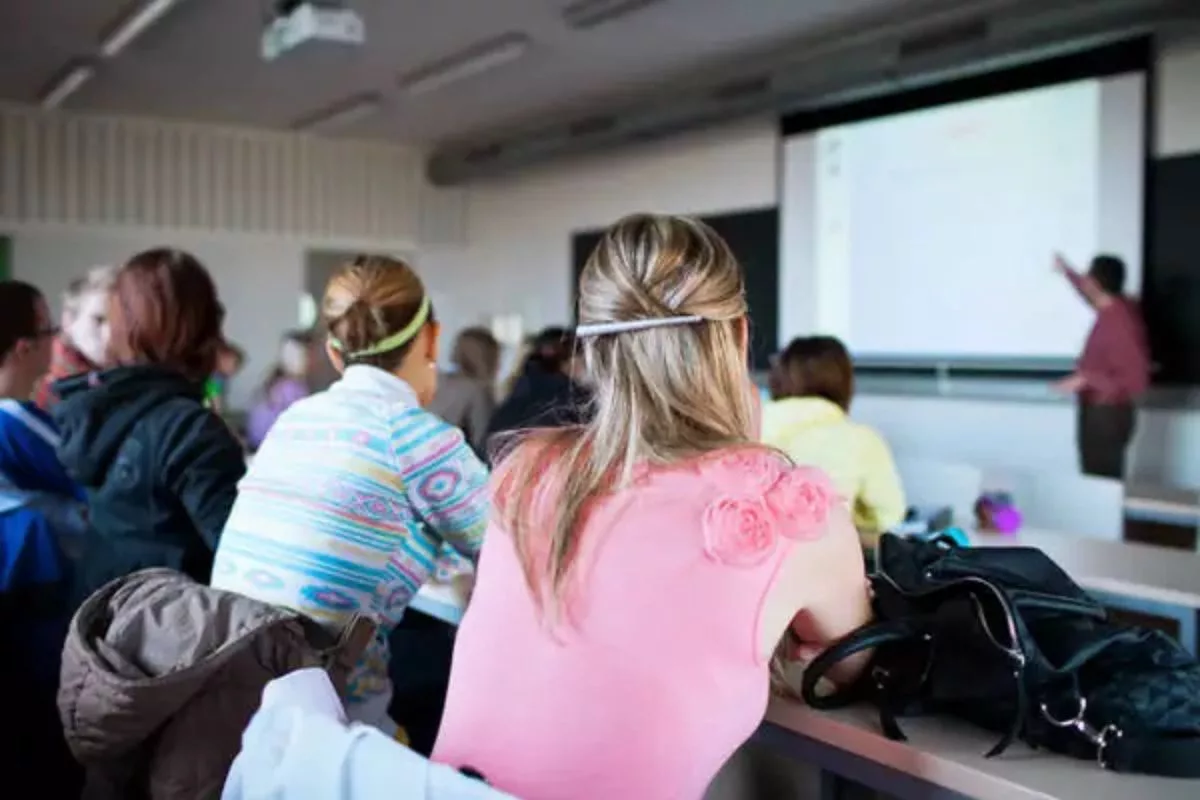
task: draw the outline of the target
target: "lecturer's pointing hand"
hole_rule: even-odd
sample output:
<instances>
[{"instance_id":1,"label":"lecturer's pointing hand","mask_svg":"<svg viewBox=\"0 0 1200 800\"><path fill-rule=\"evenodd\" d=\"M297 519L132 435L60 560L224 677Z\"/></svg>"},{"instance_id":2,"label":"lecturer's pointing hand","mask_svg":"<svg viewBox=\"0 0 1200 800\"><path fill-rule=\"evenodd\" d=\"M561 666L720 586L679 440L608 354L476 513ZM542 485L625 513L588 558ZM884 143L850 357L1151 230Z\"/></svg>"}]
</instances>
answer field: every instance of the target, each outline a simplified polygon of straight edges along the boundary
<instances>
[{"instance_id":1,"label":"lecturer's pointing hand","mask_svg":"<svg viewBox=\"0 0 1200 800\"><path fill-rule=\"evenodd\" d=\"M1058 393L1066 395L1071 395L1076 394L1085 389L1087 384L1083 375L1076 373L1052 384L1052 390Z\"/></svg>"},{"instance_id":2,"label":"lecturer's pointing hand","mask_svg":"<svg viewBox=\"0 0 1200 800\"><path fill-rule=\"evenodd\" d=\"M1055 253L1054 257L1053 268L1057 273L1065 275L1072 271L1072 269L1070 265L1061 253Z\"/></svg>"}]
</instances>

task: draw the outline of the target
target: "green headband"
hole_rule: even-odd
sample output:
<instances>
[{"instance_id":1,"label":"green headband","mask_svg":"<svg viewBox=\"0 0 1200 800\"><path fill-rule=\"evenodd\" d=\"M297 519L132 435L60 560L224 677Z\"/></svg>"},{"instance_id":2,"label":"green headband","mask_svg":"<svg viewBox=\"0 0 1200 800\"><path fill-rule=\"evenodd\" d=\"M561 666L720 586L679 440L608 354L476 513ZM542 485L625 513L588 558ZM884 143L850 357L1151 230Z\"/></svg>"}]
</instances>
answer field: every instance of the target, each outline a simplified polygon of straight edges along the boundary
<instances>
[{"instance_id":1,"label":"green headband","mask_svg":"<svg viewBox=\"0 0 1200 800\"><path fill-rule=\"evenodd\" d=\"M426 323L429 317L431 304L427 294L422 300L418 309L412 320L403 329L368 347L354 352L347 352L344 344L331 334L329 340L334 349L338 350L346 358L360 358L378 355L392 351L403 346L413 339Z\"/></svg>"}]
</instances>

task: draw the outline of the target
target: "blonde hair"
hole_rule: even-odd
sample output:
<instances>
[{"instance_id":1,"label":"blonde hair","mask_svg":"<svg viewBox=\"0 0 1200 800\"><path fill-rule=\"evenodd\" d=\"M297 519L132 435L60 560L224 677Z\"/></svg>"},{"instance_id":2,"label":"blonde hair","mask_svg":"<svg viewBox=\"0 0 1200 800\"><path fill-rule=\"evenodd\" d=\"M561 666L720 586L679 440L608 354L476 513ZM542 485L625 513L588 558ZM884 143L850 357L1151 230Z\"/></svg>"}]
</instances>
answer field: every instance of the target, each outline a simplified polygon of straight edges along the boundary
<instances>
[{"instance_id":1,"label":"blonde hair","mask_svg":"<svg viewBox=\"0 0 1200 800\"><path fill-rule=\"evenodd\" d=\"M329 333L347 356L347 364L365 364L392 371L400 365L416 337L411 338L393 349L371 355L353 356L356 352L373 348L414 321L426 294L424 286L412 267L403 261L385 256L364 255L345 265L328 283L322 303L322 318ZM427 322L434 320L430 310Z\"/></svg>"},{"instance_id":2,"label":"blonde hair","mask_svg":"<svg viewBox=\"0 0 1200 800\"><path fill-rule=\"evenodd\" d=\"M92 267L85 275L72 281L62 296L63 313L71 317L76 315L84 297L99 292L109 292L113 287L118 271L118 267L105 265Z\"/></svg>"},{"instance_id":3,"label":"blonde hair","mask_svg":"<svg viewBox=\"0 0 1200 800\"><path fill-rule=\"evenodd\" d=\"M751 444L754 416L745 357L744 320L747 310L741 270L727 244L707 225L690 218L642 214L623 218L608 230L586 264L580 279L579 323L585 324L695 315L703 321L579 339L593 392L593 412L586 426L533 433L508 455L495 499L501 521L513 536L528 585L542 611L556 616L579 548L578 533L590 502L628 482L635 465L670 465L726 447ZM554 508L551 521L536 519L539 508ZM552 485L552 505L537 502Z\"/></svg>"}]
</instances>

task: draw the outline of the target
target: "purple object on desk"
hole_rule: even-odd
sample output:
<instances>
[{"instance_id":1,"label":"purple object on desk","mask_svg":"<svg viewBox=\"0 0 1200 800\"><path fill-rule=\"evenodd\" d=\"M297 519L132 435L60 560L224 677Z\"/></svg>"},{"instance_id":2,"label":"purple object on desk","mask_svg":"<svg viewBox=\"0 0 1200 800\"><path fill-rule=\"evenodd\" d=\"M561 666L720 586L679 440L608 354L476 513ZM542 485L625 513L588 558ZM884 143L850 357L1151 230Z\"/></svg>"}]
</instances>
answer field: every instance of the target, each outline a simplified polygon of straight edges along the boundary
<instances>
[{"instance_id":1,"label":"purple object on desk","mask_svg":"<svg viewBox=\"0 0 1200 800\"><path fill-rule=\"evenodd\" d=\"M1022 517L1009 494L985 494L978 499L975 506L976 523L979 530L1007 534L1014 534L1019 531L1022 523Z\"/></svg>"}]
</instances>

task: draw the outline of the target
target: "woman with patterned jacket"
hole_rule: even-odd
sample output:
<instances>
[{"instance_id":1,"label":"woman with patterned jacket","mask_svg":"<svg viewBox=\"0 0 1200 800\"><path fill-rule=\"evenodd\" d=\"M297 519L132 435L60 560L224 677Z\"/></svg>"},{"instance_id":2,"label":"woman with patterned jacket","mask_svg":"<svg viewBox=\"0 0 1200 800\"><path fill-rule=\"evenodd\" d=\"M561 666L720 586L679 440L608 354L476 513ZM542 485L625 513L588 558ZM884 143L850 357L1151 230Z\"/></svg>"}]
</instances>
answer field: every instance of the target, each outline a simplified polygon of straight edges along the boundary
<instances>
[{"instance_id":1,"label":"woman with patterned jacket","mask_svg":"<svg viewBox=\"0 0 1200 800\"><path fill-rule=\"evenodd\" d=\"M322 310L329 333L327 352L341 378L328 389L295 403L282 414L262 444L244 481L220 542L213 571L212 585L297 610L335 629L364 614L375 620L380 629L350 678L347 715L393 734L397 728L387 712L392 693L387 637L420 587L434 574L439 556L447 546L474 563L480 548L487 517L486 470L457 430L424 409L436 390L438 327L422 282L407 264L383 257L359 257L333 278L326 291Z\"/></svg>"}]
</instances>

